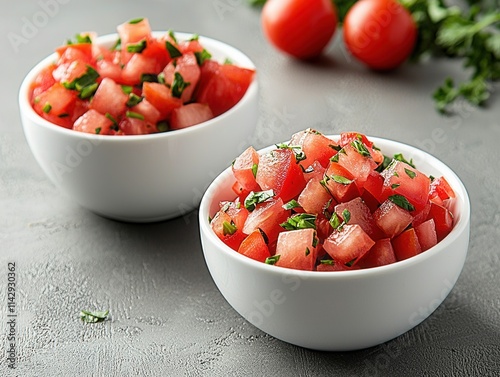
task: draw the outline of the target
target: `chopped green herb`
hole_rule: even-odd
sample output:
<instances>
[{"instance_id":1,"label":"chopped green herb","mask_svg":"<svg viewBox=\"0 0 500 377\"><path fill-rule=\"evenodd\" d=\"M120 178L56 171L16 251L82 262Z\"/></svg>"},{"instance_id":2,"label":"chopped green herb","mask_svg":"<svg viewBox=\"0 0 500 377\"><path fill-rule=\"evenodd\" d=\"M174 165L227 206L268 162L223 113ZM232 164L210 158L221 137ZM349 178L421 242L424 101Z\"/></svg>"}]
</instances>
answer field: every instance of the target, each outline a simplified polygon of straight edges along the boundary
<instances>
[{"instance_id":1,"label":"chopped green herb","mask_svg":"<svg viewBox=\"0 0 500 377\"><path fill-rule=\"evenodd\" d=\"M415 178L417 174L413 171L409 169L405 168L404 169L405 173L412 179L414 179Z\"/></svg>"},{"instance_id":2,"label":"chopped green herb","mask_svg":"<svg viewBox=\"0 0 500 377\"><path fill-rule=\"evenodd\" d=\"M126 111L126 117L142 120L144 120L145 119L143 115L139 113L130 111Z\"/></svg>"},{"instance_id":3,"label":"chopped green herb","mask_svg":"<svg viewBox=\"0 0 500 377\"><path fill-rule=\"evenodd\" d=\"M310 250L307 246L305 252L305 256L308 256L310 254Z\"/></svg>"},{"instance_id":4,"label":"chopped green herb","mask_svg":"<svg viewBox=\"0 0 500 377\"><path fill-rule=\"evenodd\" d=\"M97 127L96 129L95 127L95 132L96 134L100 134L101 130L102 130L101 127Z\"/></svg>"},{"instance_id":5,"label":"chopped green herb","mask_svg":"<svg viewBox=\"0 0 500 377\"><path fill-rule=\"evenodd\" d=\"M130 93L128 100L126 104L128 107L132 107L135 106L141 102L144 98L141 96L139 96L134 93Z\"/></svg>"},{"instance_id":6,"label":"chopped green herb","mask_svg":"<svg viewBox=\"0 0 500 377\"><path fill-rule=\"evenodd\" d=\"M160 72L157 76L157 80L159 84L160 83L165 85L166 83L165 79L165 75L164 72Z\"/></svg>"},{"instance_id":7,"label":"chopped green herb","mask_svg":"<svg viewBox=\"0 0 500 377\"><path fill-rule=\"evenodd\" d=\"M67 89L71 90L75 90L79 92L79 97L83 99L88 98L94 94L97 89L98 85L96 81L99 77L99 73L91 66L87 65L86 73L70 82L63 82L63 86Z\"/></svg>"},{"instance_id":8,"label":"chopped green herb","mask_svg":"<svg viewBox=\"0 0 500 377\"><path fill-rule=\"evenodd\" d=\"M330 265L334 265L335 264L334 260L330 259L322 259L321 261L320 259L320 264Z\"/></svg>"},{"instance_id":9,"label":"chopped green herb","mask_svg":"<svg viewBox=\"0 0 500 377\"><path fill-rule=\"evenodd\" d=\"M80 316L81 320L87 323L95 323L104 321L107 317L109 313L109 311L108 310L104 311L91 311L83 310L81 311L80 312Z\"/></svg>"},{"instance_id":10,"label":"chopped green herb","mask_svg":"<svg viewBox=\"0 0 500 377\"><path fill-rule=\"evenodd\" d=\"M407 198L402 195L398 194L394 194L396 195L389 196L388 199L400 207L408 211L414 211L415 209L413 205L409 202Z\"/></svg>"},{"instance_id":11,"label":"chopped green herb","mask_svg":"<svg viewBox=\"0 0 500 377\"><path fill-rule=\"evenodd\" d=\"M309 229L308 228L316 229L316 220L317 216L312 214L302 213L291 216L288 218L286 222L281 223L280 226L287 230Z\"/></svg>"},{"instance_id":12,"label":"chopped green herb","mask_svg":"<svg viewBox=\"0 0 500 377\"><path fill-rule=\"evenodd\" d=\"M283 205L283 208L286 210L290 210L296 208L301 208L300 204L294 199L292 199L287 203Z\"/></svg>"},{"instance_id":13,"label":"chopped green herb","mask_svg":"<svg viewBox=\"0 0 500 377\"><path fill-rule=\"evenodd\" d=\"M251 212L252 211L256 208L256 204L262 203L271 198L275 195L273 190L268 190L266 191L254 192L252 191L246 198L244 202L244 205L247 210Z\"/></svg>"},{"instance_id":14,"label":"chopped green herb","mask_svg":"<svg viewBox=\"0 0 500 377\"><path fill-rule=\"evenodd\" d=\"M118 123L116 119L109 113L107 113L106 112L105 117L112 121L113 124L118 125Z\"/></svg>"},{"instance_id":15,"label":"chopped green herb","mask_svg":"<svg viewBox=\"0 0 500 377\"><path fill-rule=\"evenodd\" d=\"M190 82L185 82L182 76L179 72L175 72L174 75L174 80L173 80L171 89L172 91L172 96L177 98L181 98L183 92L190 84Z\"/></svg>"},{"instance_id":16,"label":"chopped green herb","mask_svg":"<svg viewBox=\"0 0 500 377\"><path fill-rule=\"evenodd\" d=\"M169 30L168 33L169 37L175 42L173 43L177 43L177 40L175 34L173 30Z\"/></svg>"},{"instance_id":17,"label":"chopped green herb","mask_svg":"<svg viewBox=\"0 0 500 377\"><path fill-rule=\"evenodd\" d=\"M197 34L193 34L192 37L187 41L198 41L199 39L199 35Z\"/></svg>"},{"instance_id":18,"label":"chopped green herb","mask_svg":"<svg viewBox=\"0 0 500 377\"><path fill-rule=\"evenodd\" d=\"M195 56L198 64L200 66L207 60L211 59L212 55L205 49L202 50L204 51L199 52L195 52Z\"/></svg>"},{"instance_id":19,"label":"chopped green herb","mask_svg":"<svg viewBox=\"0 0 500 377\"><path fill-rule=\"evenodd\" d=\"M91 44L92 42L92 41L89 35L76 34L75 37L75 41L68 40L67 43L67 45L80 44Z\"/></svg>"},{"instance_id":20,"label":"chopped green herb","mask_svg":"<svg viewBox=\"0 0 500 377\"><path fill-rule=\"evenodd\" d=\"M231 59L227 58L225 58L225 60L223 62L224 65L232 65L233 63Z\"/></svg>"},{"instance_id":21,"label":"chopped green herb","mask_svg":"<svg viewBox=\"0 0 500 377\"><path fill-rule=\"evenodd\" d=\"M401 185L398 183L394 184L392 184L391 187L393 189L395 189L399 187Z\"/></svg>"},{"instance_id":22,"label":"chopped green herb","mask_svg":"<svg viewBox=\"0 0 500 377\"><path fill-rule=\"evenodd\" d=\"M280 255L278 254L267 258L266 257L265 264L273 265L276 264L279 260L280 259Z\"/></svg>"},{"instance_id":23,"label":"chopped green herb","mask_svg":"<svg viewBox=\"0 0 500 377\"><path fill-rule=\"evenodd\" d=\"M130 24L137 24L143 21L145 19L143 18L135 18L137 19L133 19L128 22Z\"/></svg>"},{"instance_id":24,"label":"chopped green herb","mask_svg":"<svg viewBox=\"0 0 500 377\"><path fill-rule=\"evenodd\" d=\"M258 164L253 164L252 167L252 173L254 177L256 177L258 169Z\"/></svg>"},{"instance_id":25,"label":"chopped green herb","mask_svg":"<svg viewBox=\"0 0 500 377\"><path fill-rule=\"evenodd\" d=\"M121 40L122 39L118 38L115 43L111 48L111 51L116 51L121 49Z\"/></svg>"},{"instance_id":26,"label":"chopped green herb","mask_svg":"<svg viewBox=\"0 0 500 377\"><path fill-rule=\"evenodd\" d=\"M335 211L332 216L329 221L329 222L333 229L340 231L342 231L344 225L345 225L350 221L351 215L350 211L346 209L345 208L342 212L342 216L343 220L341 222L341 219Z\"/></svg>"},{"instance_id":27,"label":"chopped green herb","mask_svg":"<svg viewBox=\"0 0 500 377\"><path fill-rule=\"evenodd\" d=\"M127 47L127 52L132 53L142 53L142 52L147 46L147 41L144 39L139 42L134 44L128 44Z\"/></svg>"},{"instance_id":28,"label":"chopped green herb","mask_svg":"<svg viewBox=\"0 0 500 377\"><path fill-rule=\"evenodd\" d=\"M407 164L414 168L415 168L415 166L412 159L409 161L404 158L403 154L399 153L400 154L394 154L394 160L395 160L406 163Z\"/></svg>"},{"instance_id":29,"label":"chopped green herb","mask_svg":"<svg viewBox=\"0 0 500 377\"><path fill-rule=\"evenodd\" d=\"M376 169L376 171L381 172L387 168L391 163L393 160L393 159L385 155L382 157L384 157L382 162Z\"/></svg>"},{"instance_id":30,"label":"chopped green herb","mask_svg":"<svg viewBox=\"0 0 500 377\"><path fill-rule=\"evenodd\" d=\"M96 92L98 87L98 82L91 84L82 88L80 92L79 97L82 99L86 99L91 97Z\"/></svg>"},{"instance_id":31,"label":"chopped green herb","mask_svg":"<svg viewBox=\"0 0 500 377\"><path fill-rule=\"evenodd\" d=\"M295 156L297 164L298 163L307 158L304 152L303 151L301 146L295 145L290 145L283 143L279 144L276 144L276 147L280 149L288 149L292 150Z\"/></svg>"},{"instance_id":32,"label":"chopped green herb","mask_svg":"<svg viewBox=\"0 0 500 377\"><path fill-rule=\"evenodd\" d=\"M353 181L346 178L342 176L338 175L333 175L329 177L334 181L340 184L347 185L353 182Z\"/></svg>"},{"instance_id":33,"label":"chopped green herb","mask_svg":"<svg viewBox=\"0 0 500 377\"><path fill-rule=\"evenodd\" d=\"M229 222L228 221L224 221L223 224L223 234L224 236L229 235L233 235L237 230L237 228L233 221Z\"/></svg>"},{"instance_id":34,"label":"chopped green herb","mask_svg":"<svg viewBox=\"0 0 500 377\"><path fill-rule=\"evenodd\" d=\"M142 73L141 76L141 83L148 82L158 82L158 77L156 74L150 73Z\"/></svg>"},{"instance_id":35,"label":"chopped green herb","mask_svg":"<svg viewBox=\"0 0 500 377\"><path fill-rule=\"evenodd\" d=\"M57 116L60 118L64 118L69 117L70 114L68 113L62 113Z\"/></svg>"},{"instance_id":36,"label":"chopped green herb","mask_svg":"<svg viewBox=\"0 0 500 377\"><path fill-rule=\"evenodd\" d=\"M166 43L166 47L169 54L172 59L182 56L182 52L173 44L169 41L167 39Z\"/></svg>"},{"instance_id":37,"label":"chopped green herb","mask_svg":"<svg viewBox=\"0 0 500 377\"><path fill-rule=\"evenodd\" d=\"M128 85L121 85L122 90L125 94L129 94L132 93L133 89L133 87Z\"/></svg>"},{"instance_id":38,"label":"chopped green herb","mask_svg":"<svg viewBox=\"0 0 500 377\"><path fill-rule=\"evenodd\" d=\"M50 112L52 108L51 104L47 102L43 107L42 110L44 113L48 113Z\"/></svg>"},{"instance_id":39,"label":"chopped green herb","mask_svg":"<svg viewBox=\"0 0 500 377\"><path fill-rule=\"evenodd\" d=\"M169 128L168 123L166 120L162 120L164 121L159 121L157 124L158 131L160 132L164 132L168 131Z\"/></svg>"},{"instance_id":40,"label":"chopped green herb","mask_svg":"<svg viewBox=\"0 0 500 377\"><path fill-rule=\"evenodd\" d=\"M356 139L351 142L351 146L353 146L358 153L365 157L371 157L371 155L366 147L360 140Z\"/></svg>"}]
</instances>

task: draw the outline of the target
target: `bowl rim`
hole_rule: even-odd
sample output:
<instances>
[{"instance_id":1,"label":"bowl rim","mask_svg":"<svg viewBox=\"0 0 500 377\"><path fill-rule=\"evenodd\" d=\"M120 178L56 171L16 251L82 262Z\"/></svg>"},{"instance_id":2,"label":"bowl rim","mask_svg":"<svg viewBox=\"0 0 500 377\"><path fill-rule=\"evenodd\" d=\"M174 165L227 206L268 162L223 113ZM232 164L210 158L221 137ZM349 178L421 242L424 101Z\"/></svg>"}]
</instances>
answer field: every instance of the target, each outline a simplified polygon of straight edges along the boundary
<instances>
[{"instance_id":1,"label":"bowl rim","mask_svg":"<svg viewBox=\"0 0 500 377\"><path fill-rule=\"evenodd\" d=\"M466 187L458 176L453 170L432 154L405 143L390 139L366 135L374 144L388 143L406 150L422 156L431 161L433 166L446 178L456 193L457 200L462 202L459 219L454 225L452 230L446 237L431 248L413 257L382 266L356 270L336 271L306 271L270 265L249 258L232 249L221 241L212 230L209 225L208 218L211 205L223 182L229 180L232 174L231 166L227 168L213 180L205 192L199 205L199 225L201 234L216 246L218 252L250 268L259 270L260 272L281 275L290 275L309 280L314 279L322 280L339 279L357 279L370 277L410 268L415 265L422 263L447 249L458 238L465 232L469 232L470 222L470 200ZM275 144L258 150L258 154L275 149ZM336 138L341 135L324 135L330 138ZM203 245L203 253L206 254L205 245ZM454 186L450 181L455 181Z\"/></svg>"},{"instance_id":2,"label":"bowl rim","mask_svg":"<svg viewBox=\"0 0 500 377\"><path fill-rule=\"evenodd\" d=\"M107 135L97 135L65 128L52 123L43 118L35 112L29 100L30 87L34 80L41 70L53 62L57 60L57 53L55 52L44 58L32 67L25 76L19 88L18 99L20 110L28 119L39 126L68 136L72 136L88 140L94 140L116 142L131 142L139 140L145 140L169 138L176 136L188 135L197 131L210 127L214 124L230 116L237 111L253 98L258 95L258 86L257 71L250 85L242 98L231 108L222 114L207 121L198 124L194 126L168 132L140 135ZM256 65L247 55L237 48L222 41L194 33L174 31L176 38L182 41L187 40L197 35L202 45L209 50L213 48L221 51L221 54L225 54L237 60L244 61L237 66L256 70ZM119 33L109 33L97 37L93 43L103 45L109 45L116 41ZM157 38L165 35L169 31L152 31L152 35Z\"/></svg>"}]
</instances>

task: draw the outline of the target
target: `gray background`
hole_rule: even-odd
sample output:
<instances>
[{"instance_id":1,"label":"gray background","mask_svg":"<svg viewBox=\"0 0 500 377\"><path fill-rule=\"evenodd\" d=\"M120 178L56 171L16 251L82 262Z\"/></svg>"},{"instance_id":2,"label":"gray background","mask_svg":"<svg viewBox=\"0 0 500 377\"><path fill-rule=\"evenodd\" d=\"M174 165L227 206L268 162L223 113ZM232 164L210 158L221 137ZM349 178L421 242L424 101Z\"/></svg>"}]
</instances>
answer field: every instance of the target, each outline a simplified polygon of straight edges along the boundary
<instances>
[{"instance_id":1,"label":"gray background","mask_svg":"<svg viewBox=\"0 0 500 377\"><path fill-rule=\"evenodd\" d=\"M39 376L197 376L250 375L310 376L325 375L360 376L499 376L500 366L500 288L499 280L500 204L498 170L498 141L500 137L500 98L497 87L487 109L477 109L460 103L454 116L446 119L434 112L431 92L449 74L458 79L464 76L460 62L434 61L419 65L408 65L391 74L375 74L349 59L337 35L323 59L315 64L297 63L275 52L263 39L258 11L237 0L177 1L108 1L42 0L10 2L0 14L0 48L2 52L0 79L0 375ZM252 144L258 148L287 139L294 132L312 126L326 133L355 130L416 145L437 156L458 173L468 189L472 204L471 242L467 261L457 284L441 307L419 327L384 345L357 352L341 353L315 352L286 344L261 332L241 318L219 294L205 266L199 238L196 212L168 222L138 225L115 222L93 215L60 195L33 159L24 138L18 114L17 95L20 82L29 69L61 43L80 31L93 30L101 34L113 33L117 24L141 16L148 17L154 29L194 32L221 40L238 47L255 61L259 71L261 104L259 124ZM7 297L7 263L16 263L17 283L17 371L11 374L6 365ZM96 325L83 324L77 315L81 309L110 309L110 320ZM17 46L11 42L12 35L25 36L25 42ZM28 33L25 24L36 22L40 26Z\"/></svg>"}]
</instances>

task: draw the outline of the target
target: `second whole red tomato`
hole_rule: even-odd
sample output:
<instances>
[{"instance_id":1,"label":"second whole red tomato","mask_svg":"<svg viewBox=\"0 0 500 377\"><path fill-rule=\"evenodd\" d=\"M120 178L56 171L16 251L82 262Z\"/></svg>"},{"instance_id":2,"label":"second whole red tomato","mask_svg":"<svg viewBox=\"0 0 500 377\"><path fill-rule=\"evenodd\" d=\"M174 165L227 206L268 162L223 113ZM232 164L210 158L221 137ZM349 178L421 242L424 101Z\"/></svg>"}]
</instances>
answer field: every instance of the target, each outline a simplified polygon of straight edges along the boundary
<instances>
[{"instance_id":1,"label":"second whole red tomato","mask_svg":"<svg viewBox=\"0 0 500 377\"><path fill-rule=\"evenodd\" d=\"M344 20L343 35L345 46L354 57L371 68L378 70L389 70L398 67L410 56L414 48L417 36L417 27L409 11L396 0L360 0L349 9Z\"/></svg>"},{"instance_id":2,"label":"second whole red tomato","mask_svg":"<svg viewBox=\"0 0 500 377\"><path fill-rule=\"evenodd\" d=\"M268 0L265 5L262 11L262 24L264 33L270 42L278 49L287 54L300 59L307 59L319 56L326 47L334 35L338 21L336 8L331 0Z\"/></svg>"}]
</instances>

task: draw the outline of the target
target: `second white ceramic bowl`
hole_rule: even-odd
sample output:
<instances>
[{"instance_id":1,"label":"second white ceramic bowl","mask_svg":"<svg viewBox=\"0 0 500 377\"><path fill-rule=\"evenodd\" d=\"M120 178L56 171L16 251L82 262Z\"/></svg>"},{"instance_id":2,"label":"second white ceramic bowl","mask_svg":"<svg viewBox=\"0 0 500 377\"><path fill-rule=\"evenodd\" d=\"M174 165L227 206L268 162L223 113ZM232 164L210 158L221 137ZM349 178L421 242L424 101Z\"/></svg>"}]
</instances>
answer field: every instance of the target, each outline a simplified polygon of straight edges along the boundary
<instances>
[{"instance_id":1,"label":"second white ceramic bowl","mask_svg":"<svg viewBox=\"0 0 500 377\"><path fill-rule=\"evenodd\" d=\"M168 219L186 214L198 206L203 193L211 181L231 162L232 158L247 147L256 127L258 116L258 86L257 79L251 84L243 98L231 109L216 118L192 127L170 132L147 135L113 136L95 135L69 130L53 124L40 117L32 108L29 99L30 85L42 69L57 59L54 53L39 63L27 74L20 89L19 99L21 118L26 138L34 156L50 180L64 193L85 208L109 218L133 222L148 222ZM222 42L201 36L200 41L216 60L222 61L228 57L235 65L255 69L253 62L239 50ZM117 34L98 37L97 43L110 47L116 40ZM175 33L179 41L191 38L192 34ZM157 37L165 32L154 32Z\"/></svg>"},{"instance_id":2,"label":"second white ceramic bowl","mask_svg":"<svg viewBox=\"0 0 500 377\"><path fill-rule=\"evenodd\" d=\"M283 341L312 349L330 351L345 351L361 349L381 344L406 332L425 320L444 300L455 284L461 272L468 251L470 220L470 204L466 189L456 174L438 159L416 148L396 142L372 137L372 141L386 154L403 153L406 158L412 158L419 169L427 174L446 177L457 196L451 209L455 218L454 228L448 236L432 248L412 258L385 266L361 270L328 272L300 271L264 264L241 255L224 244L211 229L208 220L219 208L219 201L235 199L231 187L234 179L230 168L226 169L209 187L201 202L199 214L201 239L206 263L216 285L229 304L248 321L263 331Z\"/></svg>"}]
</instances>

